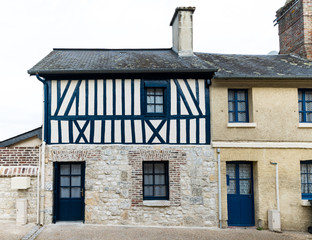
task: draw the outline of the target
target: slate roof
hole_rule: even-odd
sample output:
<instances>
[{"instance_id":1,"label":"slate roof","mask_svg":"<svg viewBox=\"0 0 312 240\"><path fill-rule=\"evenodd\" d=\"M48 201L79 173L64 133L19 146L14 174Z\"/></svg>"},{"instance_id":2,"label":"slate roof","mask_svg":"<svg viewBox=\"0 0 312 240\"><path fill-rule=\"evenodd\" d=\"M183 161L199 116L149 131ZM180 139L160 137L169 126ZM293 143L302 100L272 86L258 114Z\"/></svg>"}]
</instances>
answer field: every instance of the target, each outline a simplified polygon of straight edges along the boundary
<instances>
[{"instance_id":1,"label":"slate roof","mask_svg":"<svg viewBox=\"0 0 312 240\"><path fill-rule=\"evenodd\" d=\"M68 74L87 73L91 74L110 73L125 73L164 72L213 72L217 70L210 67L206 62L195 56L191 57L180 57L170 49L88 49L54 49L53 51L27 72L32 75L38 74Z\"/></svg>"},{"instance_id":2,"label":"slate roof","mask_svg":"<svg viewBox=\"0 0 312 240\"><path fill-rule=\"evenodd\" d=\"M241 79L250 78L256 78L282 79L286 78L299 79L312 79L312 61L291 55L244 55L222 54L218 54L196 53L196 55L205 61L209 65L218 69L218 71L215 75L215 78L237 78Z\"/></svg>"},{"instance_id":3,"label":"slate roof","mask_svg":"<svg viewBox=\"0 0 312 240\"><path fill-rule=\"evenodd\" d=\"M191 57L180 57L170 49L55 49L27 72L34 76L37 72L40 76L47 74L53 75L54 74L84 74L143 73L215 73L215 78L267 78L282 79L287 78L312 79L312 61L289 55L244 55L222 54L196 53Z\"/></svg>"}]
</instances>

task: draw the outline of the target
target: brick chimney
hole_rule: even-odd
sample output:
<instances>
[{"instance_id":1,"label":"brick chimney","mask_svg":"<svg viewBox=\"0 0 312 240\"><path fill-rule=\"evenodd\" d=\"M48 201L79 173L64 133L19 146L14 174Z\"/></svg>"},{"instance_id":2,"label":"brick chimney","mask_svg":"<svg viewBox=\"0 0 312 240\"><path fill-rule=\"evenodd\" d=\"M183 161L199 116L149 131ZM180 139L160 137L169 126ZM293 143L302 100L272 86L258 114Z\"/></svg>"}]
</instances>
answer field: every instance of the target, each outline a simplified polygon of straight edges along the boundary
<instances>
[{"instance_id":1,"label":"brick chimney","mask_svg":"<svg viewBox=\"0 0 312 240\"><path fill-rule=\"evenodd\" d=\"M195 11L195 7L177 7L170 23L170 26L172 26L172 40L173 44L172 49L180 56L193 56L193 12Z\"/></svg>"},{"instance_id":2,"label":"brick chimney","mask_svg":"<svg viewBox=\"0 0 312 240\"><path fill-rule=\"evenodd\" d=\"M284 6L277 11L276 14L277 19L276 20L279 26L280 54L294 54L299 56L305 58L312 60L312 0L287 0Z\"/></svg>"}]
</instances>

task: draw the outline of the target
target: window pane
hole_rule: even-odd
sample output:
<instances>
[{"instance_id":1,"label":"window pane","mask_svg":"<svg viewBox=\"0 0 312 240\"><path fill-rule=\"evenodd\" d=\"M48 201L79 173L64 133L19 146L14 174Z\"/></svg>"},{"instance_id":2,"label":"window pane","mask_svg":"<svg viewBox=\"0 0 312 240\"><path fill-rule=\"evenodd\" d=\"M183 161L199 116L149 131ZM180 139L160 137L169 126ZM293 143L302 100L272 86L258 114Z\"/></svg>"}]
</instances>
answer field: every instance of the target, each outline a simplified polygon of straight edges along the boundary
<instances>
[{"instance_id":1,"label":"window pane","mask_svg":"<svg viewBox=\"0 0 312 240\"><path fill-rule=\"evenodd\" d=\"M251 194L251 181L249 180L240 180L239 184L240 186L240 194L243 195L247 195Z\"/></svg>"},{"instance_id":2,"label":"window pane","mask_svg":"<svg viewBox=\"0 0 312 240\"><path fill-rule=\"evenodd\" d=\"M230 102L230 100L234 101L234 90L233 92L232 90L228 92L228 99Z\"/></svg>"},{"instance_id":3,"label":"window pane","mask_svg":"<svg viewBox=\"0 0 312 240\"><path fill-rule=\"evenodd\" d=\"M155 91L155 95L163 95L163 89L161 88L156 88Z\"/></svg>"},{"instance_id":4,"label":"window pane","mask_svg":"<svg viewBox=\"0 0 312 240\"><path fill-rule=\"evenodd\" d=\"M155 191L154 196L157 197L165 197L166 195L166 187L164 186L155 186L154 191Z\"/></svg>"},{"instance_id":5,"label":"window pane","mask_svg":"<svg viewBox=\"0 0 312 240\"><path fill-rule=\"evenodd\" d=\"M307 164L302 164L300 165L301 167L301 173L307 173Z\"/></svg>"},{"instance_id":6,"label":"window pane","mask_svg":"<svg viewBox=\"0 0 312 240\"><path fill-rule=\"evenodd\" d=\"M60 186L70 186L70 177L62 177L61 175L60 182Z\"/></svg>"},{"instance_id":7,"label":"window pane","mask_svg":"<svg viewBox=\"0 0 312 240\"><path fill-rule=\"evenodd\" d=\"M147 105L147 111L148 113L152 113L156 110L154 110L154 105Z\"/></svg>"},{"instance_id":8,"label":"window pane","mask_svg":"<svg viewBox=\"0 0 312 240\"><path fill-rule=\"evenodd\" d=\"M249 164L240 164L239 167L239 175L240 179L245 178L245 179L247 178L251 178L251 168Z\"/></svg>"},{"instance_id":9,"label":"window pane","mask_svg":"<svg viewBox=\"0 0 312 240\"><path fill-rule=\"evenodd\" d=\"M145 163L144 166L144 174L153 173L153 164L151 164Z\"/></svg>"},{"instance_id":10,"label":"window pane","mask_svg":"<svg viewBox=\"0 0 312 240\"><path fill-rule=\"evenodd\" d=\"M154 104L155 103L154 99L156 98L153 96L147 96L147 103L150 104Z\"/></svg>"},{"instance_id":11,"label":"window pane","mask_svg":"<svg viewBox=\"0 0 312 240\"><path fill-rule=\"evenodd\" d=\"M79 164L72 164L71 167L71 174L74 175L81 175L81 165Z\"/></svg>"},{"instance_id":12,"label":"window pane","mask_svg":"<svg viewBox=\"0 0 312 240\"><path fill-rule=\"evenodd\" d=\"M70 173L70 164L62 165L64 164L60 165L60 174L63 175L69 175Z\"/></svg>"},{"instance_id":13,"label":"window pane","mask_svg":"<svg viewBox=\"0 0 312 240\"><path fill-rule=\"evenodd\" d=\"M70 196L70 188L65 188L61 187L60 192L60 197L63 198L69 198Z\"/></svg>"},{"instance_id":14,"label":"window pane","mask_svg":"<svg viewBox=\"0 0 312 240\"><path fill-rule=\"evenodd\" d=\"M71 188L71 197L74 198L80 198L80 187L73 187L75 188Z\"/></svg>"},{"instance_id":15,"label":"window pane","mask_svg":"<svg viewBox=\"0 0 312 240\"><path fill-rule=\"evenodd\" d=\"M165 165L161 163L160 164L156 164L154 165L155 171L155 173L165 173Z\"/></svg>"},{"instance_id":16,"label":"window pane","mask_svg":"<svg viewBox=\"0 0 312 240\"><path fill-rule=\"evenodd\" d=\"M162 113L163 111L163 105L156 105L156 111L154 112L158 113Z\"/></svg>"},{"instance_id":17,"label":"window pane","mask_svg":"<svg viewBox=\"0 0 312 240\"><path fill-rule=\"evenodd\" d=\"M165 184L165 176L163 175L155 175L155 184Z\"/></svg>"},{"instance_id":18,"label":"window pane","mask_svg":"<svg viewBox=\"0 0 312 240\"><path fill-rule=\"evenodd\" d=\"M234 112L230 112L229 115L229 120L230 122L234 122L235 120L235 113Z\"/></svg>"},{"instance_id":19,"label":"window pane","mask_svg":"<svg viewBox=\"0 0 312 240\"><path fill-rule=\"evenodd\" d=\"M237 99L238 101L242 100L246 100L245 97L246 93L245 95L245 91L237 91Z\"/></svg>"},{"instance_id":20,"label":"window pane","mask_svg":"<svg viewBox=\"0 0 312 240\"><path fill-rule=\"evenodd\" d=\"M239 102L237 103L238 107L238 111L246 111L246 102Z\"/></svg>"},{"instance_id":21,"label":"window pane","mask_svg":"<svg viewBox=\"0 0 312 240\"><path fill-rule=\"evenodd\" d=\"M230 179L229 184L227 187L227 194L236 194L236 182L235 180L231 180Z\"/></svg>"},{"instance_id":22,"label":"window pane","mask_svg":"<svg viewBox=\"0 0 312 240\"><path fill-rule=\"evenodd\" d=\"M307 113L306 120L307 122L311 122L312 120L312 113Z\"/></svg>"},{"instance_id":23,"label":"window pane","mask_svg":"<svg viewBox=\"0 0 312 240\"><path fill-rule=\"evenodd\" d=\"M299 111L302 111L302 103L300 102L298 103Z\"/></svg>"},{"instance_id":24,"label":"window pane","mask_svg":"<svg viewBox=\"0 0 312 240\"><path fill-rule=\"evenodd\" d=\"M298 93L298 97L299 101L302 101L302 91L299 91Z\"/></svg>"},{"instance_id":25,"label":"window pane","mask_svg":"<svg viewBox=\"0 0 312 240\"><path fill-rule=\"evenodd\" d=\"M151 186L145 186L144 189L144 196L153 196L153 187Z\"/></svg>"},{"instance_id":26,"label":"window pane","mask_svg":"<svg viewBox=\"0 0 312 240\"><path fill-rule=\"evenodd\" d=\"M312 174L307 174L308 183L312 183Z\"/></svg>"},{"instance_id":27,"label":"window pane","mask_svg":"<svg viewBox=\"0 0 312 240\"><path fill-rule=\"evenodd\" d=\"M163 96L156 96L156 103L161 104L163 103Z\"/></svg>"},{"instance_id":28,"label":"window pane","mask_svg":"<svg viewBox=\"0 0 312 240\"><path fill-rule=\"evenodd\" d=\"M147 88L147 95L154 95L154 88Z\"/></svg>"},{"instance_id":29,"label":"window pane","mask_svg":"<svg viewBox=\"0 0 312 240\"><path fill-rule=\"evenodd\" d=\"M144 184L149 185L149 184L153 184L153 175L144 175Z\"/></svg>"},{"instance_id":30,"label":"window pane","mask_svg":"<svg viewBox=\"0 0 312 240\"><path fill-rule=\"evenodd\" d=\"M307 184L301 184L301 189L302 193L308 193L308 189Z\"/></svg>"},{"instance_id":31,"label":"window pane","mask_svg":"<svg viewBox=\"0 0 312 240\"><path fill-rule=\"evenodd\" d=\"M305 94L305 100L308 101L312 101L312 91L306 91Z\"/></svg>"},{"instance_id":32,"label":"window pane","mask_svg":"<svg viewBox=\"0 0 312 240\"><path fill-rule=\"evenodd\" d=\"M71 180L71 186L81 186L81 177L79 176L75 176L73 177L72 175Z\"/></svg>"},{"instance_id":33,"label":"window pane","mask_svg":"<svg viewBox=\"0 0 312 240\"><path fill-rule=\"evenodd\" d=\"M301 183L307 183L307 174L301 174Z\"/></svg>"},{"instance_id":34,"label":"window pane","mask_svg":"<svg viewBox=\"0 0 312 240\"><path fill-rule=\"evenodd\" d=\"M312 184L307 184L307 191L308 193L312 193Z\"/></svg>"},{"instance_id":35,"label":"window pane","mask_svg":"<svg viewBox=\"0 0 312 240\"><path fill-rule=\"evenodd\" d=\"M230 178L235 178L235 165L233 164L227 164L226 167L226 175L229 175Z\"/></svg>"},{"instance_id":36,"label":"window pane","mask_svg":"<svg viewBox=\"0 0 312 240\"><path fill-rule=\"evenodd\" d=\"M245 113L238 113L238 122L246 122L247 120L247 114Z\"/></svg>"},{"instance_id":37,"label":"window pane","mask_svg":"<svg viewBox=\"0 0 312 240\"><path fill-rule=\"evenodd\" d=\"M308 174L309 173L312 173L312 164L305 164L307 169Z\"/></svg>"},{"instance_id":38,"label":"window pane","mask_svg":"<svg viewBox=\"0 0 312 240\"><path fill-rule=\"evenodd\" d=\"M299 121L302 122L303 122L303 113L299 113Z\"/></svg>"},{"instance_id":39,"label":"window pane","mask_svg":"<svg viewBox=\"0 0 312 240\"><path fill-rule=\"evenodd\" d=\"M228 105L229 111L234 111L235 109L235 102L228 102Z\"/></svg>"},{"instance_id":40,"label":"window pane","mask_svg":"<svg viewBox=\"0 0 312 240\"><path fill-rule=\"evenodd\" d=\"M312 102L306 102L306 111L312 111Z\"/></svg>"}]
</instances>

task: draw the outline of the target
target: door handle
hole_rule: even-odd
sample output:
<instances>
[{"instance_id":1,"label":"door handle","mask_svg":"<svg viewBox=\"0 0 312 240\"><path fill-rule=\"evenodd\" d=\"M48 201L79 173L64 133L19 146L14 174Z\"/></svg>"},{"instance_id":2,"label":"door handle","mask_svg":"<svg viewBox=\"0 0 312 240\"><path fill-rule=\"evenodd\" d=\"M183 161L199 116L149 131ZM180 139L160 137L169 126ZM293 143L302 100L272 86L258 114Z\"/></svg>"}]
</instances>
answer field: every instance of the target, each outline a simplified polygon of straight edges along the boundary
<instances>
[{"instance_id":1,"label":"door handle","mask_svg":"<svg viewBox=\"0 0 312 240\"><path fill-rule=\"evenodd\" d=\"M84 195L84 189L81 189L81 197L85 196Z\"/></svg>"}]
</instances>

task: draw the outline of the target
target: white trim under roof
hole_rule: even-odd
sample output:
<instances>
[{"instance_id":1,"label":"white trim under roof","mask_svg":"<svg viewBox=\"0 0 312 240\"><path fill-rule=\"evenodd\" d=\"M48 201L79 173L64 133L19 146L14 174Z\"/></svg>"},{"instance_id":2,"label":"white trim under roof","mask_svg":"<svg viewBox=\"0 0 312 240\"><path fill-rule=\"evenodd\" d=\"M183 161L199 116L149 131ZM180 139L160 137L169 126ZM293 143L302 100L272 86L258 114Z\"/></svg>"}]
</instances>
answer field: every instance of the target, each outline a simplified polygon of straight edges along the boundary
<instances>
[{"instance_id":1,"label":"white trim under roof","mask_svg":"<svg viewBox=\"0 0 312 240\"><path fill-rule=\"evenodd\" d=\"M312 149L312 142L236 142L218 141L213 141L212 143L212 147L217 148L295 148Z\"/></svg>"}]
</instances>

